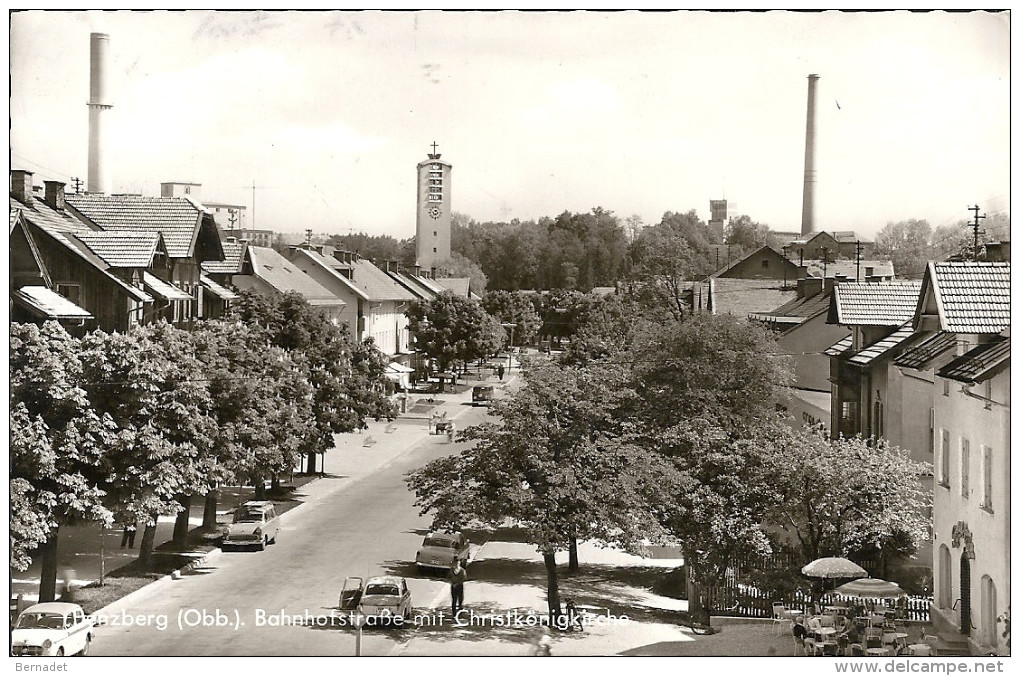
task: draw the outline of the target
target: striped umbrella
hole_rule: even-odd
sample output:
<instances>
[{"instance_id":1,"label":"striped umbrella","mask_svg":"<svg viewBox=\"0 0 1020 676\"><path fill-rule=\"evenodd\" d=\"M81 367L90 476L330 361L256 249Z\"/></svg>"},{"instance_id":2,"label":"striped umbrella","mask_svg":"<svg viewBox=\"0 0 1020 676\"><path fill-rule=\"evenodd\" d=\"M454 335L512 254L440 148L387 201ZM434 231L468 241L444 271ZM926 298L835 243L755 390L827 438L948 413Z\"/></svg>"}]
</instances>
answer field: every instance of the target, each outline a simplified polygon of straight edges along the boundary
<instances>
[{"instance_id":1,"label":"striped umbrella","mask_svg":"<svg viewBox=\"0 0 1020 676\"><path fill-rule=\"evenodd\" d=\"M834 591L839 595L864 598L894 598L905 595L907 593L895 583L875 578L865 578L851 581L837 587Z\"/></svg>"}]
</instances>

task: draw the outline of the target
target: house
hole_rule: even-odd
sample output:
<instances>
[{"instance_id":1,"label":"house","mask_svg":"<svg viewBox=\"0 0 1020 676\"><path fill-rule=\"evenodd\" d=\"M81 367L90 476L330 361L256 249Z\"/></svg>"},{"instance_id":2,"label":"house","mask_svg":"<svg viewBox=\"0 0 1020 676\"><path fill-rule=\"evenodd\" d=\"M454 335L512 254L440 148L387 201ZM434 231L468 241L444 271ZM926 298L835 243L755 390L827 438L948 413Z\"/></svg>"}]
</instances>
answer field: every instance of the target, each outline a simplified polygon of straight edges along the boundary
<instances>
[{"instance_id":1,"label":"house","mask_svg":"<svg viewBox=\"0 0 1020 676\"><path fill-rule=\"evenodd\" d=\"M748 253L744 256L731 262L712 273L709 278L728 278L782 280L792 282L802 276L800 268L785 256L782 251L771 246L766 245Z\"/></svg>"},{"instance_id":2,"label":"house","mask_svg":"<svg viewBox=\"0 0 1020 676\"><path fill-rule=\"evenodd\" d=\"M810 233L798 239L791 241L784 247L791 252L791 257L803 259L834 260L840 257L854 260L859 255L866 257L873 248L873 242L859 238L854 231L821 231Z\"/></svg>"},{"instance_id":3,"label":"house","mask_svg":"<svg viewBox=\"0 0 1020 676\"><path fill-rule=\"evenodd\" d=\"M930 262L926 269L911 327L918 335L916 343L894 360L895 366L932 387L931 428L935 475L933 515L934 547L934 600L931 617L941 637L963 637L972 654L1009 654L1000 617L1010 606L1010 511L1010 264L1006 262Z\"/></svg>"},{"instance_id":4,"label":"house","mask_svg":"<svg viewBox=\"0 0 1020 676\"><path fill-rule=\"evenodd\" d=\"M12 215L10 248L11 262L12 317L22 320L49 318L57 319L81 332L98 328L107 331L126 331L132 326L153 320L154 298L139 285L121 278L126 276L93 251L79 236L86 237L95 232L73 216L66 207L62 182L47 181L44 196L36 195L32 182L32 172L12 169L10 207ZM82 312L75 311L70 305L78 307Z\"/></svg>"},{"instance_id":5,"label":"house","mask_svg":"<svg viewBox=\"0 0 1020 676\"><path fill-rule=\"evenodd\" d=\"M164 243L168 262L166 278L151 275L145 287L161 299L170 320L178 324L189 324L193 318L203 316L203 287L200 280L201 264L205 261L223 259L223 251L213 217L199 204L188 198L176 197L148 197L132 195L76 194L66 196L66 205L69 213L93 230L145 233L159 233Z\"/></svg>"},{"instance_id":6,"label":"house","mask_svg":"<svg viewBox=\"0 0 1020 676\"><path fill-rule=\"evenodd\" d=\"M233 285L240 290L252 289L258 292L269 295L280 295L291 292L297 293L334 323L341 324L346 303L275 250L267 247L247 246L244 250L245 260L241 266L245 273L232 275Z\"/></svg>"}]
</instances>

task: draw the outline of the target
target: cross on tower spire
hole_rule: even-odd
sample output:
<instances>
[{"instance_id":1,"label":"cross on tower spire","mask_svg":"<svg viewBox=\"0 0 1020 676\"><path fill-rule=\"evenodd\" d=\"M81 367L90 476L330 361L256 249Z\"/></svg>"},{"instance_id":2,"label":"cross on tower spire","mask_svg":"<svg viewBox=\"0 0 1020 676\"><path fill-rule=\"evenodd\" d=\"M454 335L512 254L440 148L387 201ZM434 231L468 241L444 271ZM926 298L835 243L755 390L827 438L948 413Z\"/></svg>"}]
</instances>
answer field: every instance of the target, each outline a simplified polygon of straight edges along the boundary
<instances>
[{"instance_id":1,"label":"cross on tower spire","mask_svg":"<svg viewBox=\"0 0 1020 676\"><path fill-rule=\"evenodd\" d=\"M431 145L432 149L432 153L429 154L429 158L434 160L440 158L440 154L437 151L437 143L434 141Z\"/></svg>"}]
</instances>

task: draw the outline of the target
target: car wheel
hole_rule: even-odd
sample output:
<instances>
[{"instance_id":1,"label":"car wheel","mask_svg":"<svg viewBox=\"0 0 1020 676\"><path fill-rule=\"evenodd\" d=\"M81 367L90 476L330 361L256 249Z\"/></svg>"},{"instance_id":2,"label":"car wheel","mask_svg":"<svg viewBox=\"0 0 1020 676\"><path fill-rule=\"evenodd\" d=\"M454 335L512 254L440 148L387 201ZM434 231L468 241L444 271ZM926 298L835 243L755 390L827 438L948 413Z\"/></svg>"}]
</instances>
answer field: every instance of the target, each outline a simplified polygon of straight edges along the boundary
<instances>
[{"instance_id":1,"label":"car wheel","mask_svg":"<svg viewBox=\"0 0 1020 676\"><path fill-rule=\"evenodd\" d=\"M408 605L405 609L403 616L404 619L406 623L406 621L410 620L412 614L412 610L410 606Z\"/></svg>"},{"instance_id":2,"label":"car wheel","mask_svg":"<svg viewBox=\"0 0 1020 676\"><path fill-rule=\"evenodd\" d=\"M81 656L87 656L90 650L91 636L87 634L82 650L78 653L80 657Z\"/></svg>"},{"instance_id":3,"label":"car wheel","mask_svg":"<svg viewBox=\"0 0 1020 676\"><path fill-rule=\"evenodd\" d=\"M60 647L57 652L55 656L58 657L63 657L64 655L64 648Z\"/></svg>"},{"instance_id":4,"label":"car wheel","mask_svg":"<svg viewBox=\"0 0 1020 676\"><path fill-rule=\"evenodd\" d=\"M273 544L275 545L277 541L278 532L276 533L275 533L273 538L269 541L269 544Z\"/></svg>"},{"instance_id":5,"label":"car wheel","mask_svg":"<svg viewBox=\"0 0 1020 676\"><path fill-rule=\"evenodd\" d=\"M260 542L258 547L260 551L264 551L267 546L268 540L268 536L264 536L262 540Z\"/></svg>"}]
</instances>

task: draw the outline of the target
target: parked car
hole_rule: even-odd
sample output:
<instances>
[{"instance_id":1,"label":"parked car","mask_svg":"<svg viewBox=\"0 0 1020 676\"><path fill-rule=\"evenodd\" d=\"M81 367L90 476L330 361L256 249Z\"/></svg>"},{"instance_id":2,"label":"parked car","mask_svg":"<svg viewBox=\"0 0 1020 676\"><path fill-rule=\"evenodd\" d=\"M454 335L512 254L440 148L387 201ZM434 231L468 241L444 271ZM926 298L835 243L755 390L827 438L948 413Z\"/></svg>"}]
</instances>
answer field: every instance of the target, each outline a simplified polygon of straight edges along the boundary
<instances>
[{"instance_id":1,"label":"parked car","mask_svg":"<svg viewBox=\"0 0 1020 676\"><path fill-rule=\"evenodd\" d=\"M494 397L494 387L491 385L475 385L472 390L472 405L487 405Z\"/></svg>"},{"instance_id":2,"label":"parked car","mask_svg":"<svg viewBox=\"0 0 1020 676\"><path fill-rule=\"evenodd\" d=\"M262 551L269 544L275 544L279 530L279 519L273 503L269 501L249 501L238 507L235 511L232 524L228 528L223 540L223 548L232 547L256 547Z\"/></svg>"},{"instance_id":3,"label":"parked car","mask_svg":"<svg viewBox=\"0 0 1020 676\"><path fill-rule=\"evenodd\" d=\"M425 537L421 546L416 555L416 561L419 571L427 569L435 569L446 570L450 568L454 556L458 557L465 566L469 562L470 554L470 541L460 532L449 533L431 532Z\"/></svg>"},{"instance_id":4,"label":"parked car","mask_svg":"<svg viewBox=\"0 0 1020 676\"><path fill-rule=\"evenodd\" d=\"M369 578L366 583L360 599L360 606L363 616L375 618L379 621L391 620L398 617L405 621L410 619L412 612L411 594L407 587L405 578L392 576L380 576Z\"/></svg>"},{"instance_id":5,"label":"parked car","mask_svg":"<svg viewBox=\"0 0 1020 676\"><path fill-rule=\"evenodd\" d=\"M94 620L85 614L81 606L71 603L49 602L36 604L28 607L20 614L12 630L11 636L12 656L54 656L87 655L94 632Z\"/></svg>"}]
</instances>

